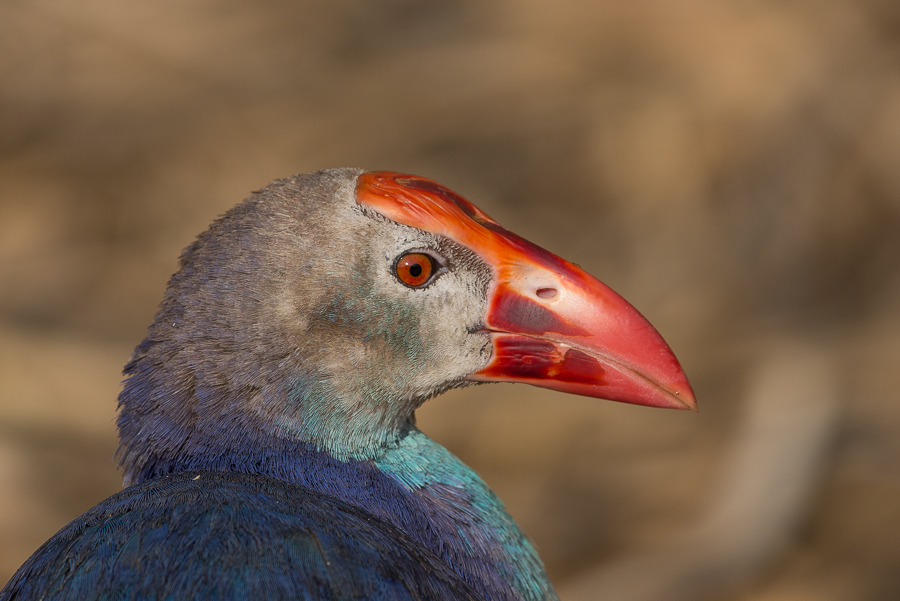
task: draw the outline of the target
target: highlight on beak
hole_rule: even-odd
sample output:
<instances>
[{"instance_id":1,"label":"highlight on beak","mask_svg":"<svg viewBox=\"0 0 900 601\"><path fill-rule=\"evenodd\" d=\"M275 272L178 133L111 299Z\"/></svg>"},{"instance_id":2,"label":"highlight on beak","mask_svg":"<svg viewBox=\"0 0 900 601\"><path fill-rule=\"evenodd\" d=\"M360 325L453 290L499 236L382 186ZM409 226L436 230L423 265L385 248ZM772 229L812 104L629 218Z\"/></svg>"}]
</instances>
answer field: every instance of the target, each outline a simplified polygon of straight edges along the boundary
<instances>
[{"instance_id":1,"label":"highlight on beak","mask_svg":"<svg viewBox=\"0 0 900 601\"><path fill-rule=\"evenodd\" d=\"M633 306L604 284L577 266L506 230L465 199L430 179L390 172L366 172L358 178L356 201L397 222L441 235L473 250L493 268L495 277L490 289L483 330L490 338L494 353L486 367L469 376L469 380L519 382L575 394L657 407L698 410L694 393L676 357L658 332Z\"/></svg>"}]
</instances>

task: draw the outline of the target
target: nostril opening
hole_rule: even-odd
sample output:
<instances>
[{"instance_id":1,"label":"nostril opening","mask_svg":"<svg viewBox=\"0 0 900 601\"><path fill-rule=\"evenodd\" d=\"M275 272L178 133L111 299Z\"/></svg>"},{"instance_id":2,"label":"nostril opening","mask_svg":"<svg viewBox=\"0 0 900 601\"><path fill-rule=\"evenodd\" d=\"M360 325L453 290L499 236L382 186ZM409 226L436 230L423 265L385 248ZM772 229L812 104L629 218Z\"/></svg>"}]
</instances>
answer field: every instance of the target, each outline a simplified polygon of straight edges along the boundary
<instances>
[{"instance_id":1,"label":"nostril opening","mask_svg":"<svg viewBox=\"0 0 900 601\"><path fill-rule=\"evenodd\" d=\"M535 292L537 296L543 299L551 299L556 297L558 293L557 289L550 287L540 288Z\"/></svg>"}]
</instances>

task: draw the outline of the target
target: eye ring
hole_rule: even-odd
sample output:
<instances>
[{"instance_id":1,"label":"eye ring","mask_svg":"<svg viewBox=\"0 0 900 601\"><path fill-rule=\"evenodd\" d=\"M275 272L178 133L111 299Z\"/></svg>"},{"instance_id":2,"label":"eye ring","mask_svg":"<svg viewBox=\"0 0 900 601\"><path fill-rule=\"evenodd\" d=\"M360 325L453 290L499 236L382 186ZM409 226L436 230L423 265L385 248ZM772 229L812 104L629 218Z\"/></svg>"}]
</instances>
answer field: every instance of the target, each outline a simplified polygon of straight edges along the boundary
<instances>
[{"instance_id":1,"label":"eye ring","mask_svg":"<svg viewBox=\"0 0 900 601\"><path fill-rule=\"evenodd\" d=\"M416 289L423 288L430 284L443 269L441 263L429 253L415 250L401 254L395 261L393 267L394 276L405 286Z\"/></svg>"}]
</instances>

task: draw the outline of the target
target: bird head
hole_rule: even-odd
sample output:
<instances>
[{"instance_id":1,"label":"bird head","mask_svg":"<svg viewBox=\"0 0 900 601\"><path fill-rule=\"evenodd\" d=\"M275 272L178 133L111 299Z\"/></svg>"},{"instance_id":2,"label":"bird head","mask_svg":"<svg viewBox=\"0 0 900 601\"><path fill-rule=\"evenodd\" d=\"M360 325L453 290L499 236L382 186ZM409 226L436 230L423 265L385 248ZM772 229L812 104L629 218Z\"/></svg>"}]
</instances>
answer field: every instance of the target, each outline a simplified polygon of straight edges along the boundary
<instances>
[{"instance_id":1,"label":"bird head","mask_svg":"<svg viewBox=\"0 0 900 601\"><path fill-rule=\"evenodd\" d=\"M396 173L338 169L278 180L224 215L186 249L146 339L137 347L125 370L127 378L119 400L120 459L128 476L146 468L146 463L177 455L222 454L278 438L310 443L340 459L369 459L397 441L423 401L450 388L481 382L522 382L571 393L659 407L696 409L693 392L672 351L646 319L616 293L578 267L509 232L462 197L429 179Z\"/></svg>"}]
</instances>

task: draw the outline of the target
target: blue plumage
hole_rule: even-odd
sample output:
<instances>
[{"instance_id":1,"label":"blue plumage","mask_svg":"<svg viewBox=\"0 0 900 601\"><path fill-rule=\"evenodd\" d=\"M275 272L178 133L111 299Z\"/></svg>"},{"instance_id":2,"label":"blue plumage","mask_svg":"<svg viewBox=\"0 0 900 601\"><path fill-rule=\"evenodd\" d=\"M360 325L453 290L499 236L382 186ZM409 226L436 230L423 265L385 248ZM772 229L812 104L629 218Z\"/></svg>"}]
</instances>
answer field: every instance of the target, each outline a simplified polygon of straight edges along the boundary
<instances>
[{"instance_id":1,"label":"blue plumage","mask_svg":"<svg viewBox=\"0 0 900 601\"><path fill-rule=\"evenodd\" d=\"M157 463L141 484L134 485L80 516L35 553L0 595L0 600L40 598L43 590L62 599L89 599L107 589L132 591L122 598L166 598L170 591L177 598L244 598L243 589L229 583L234 579L265 593L253 598L370 599L543 599L553 595L536 552L481 479L448 451L412 427L396 450L377 461L340 461L304 443L274 438L256 452L239 452L217 457L193 456ZM297 556L294 547L277 548L281 540L299 541L297 531L308 538L313 531L319 538L323 554ZM344 571L328 571L334 582L322 576L320 565L332 548ZM273 575L254 581L246 570ZM181 575L182 566L190 566L190 578ZM381 555L387 564L371 563ZM274 577L287 569L292 575ZM83 597L89 586L96 592ZM397 546L390 550L392 536Z\"/></svg>"},{"instance_id":2,"label":"blue plumage","mask_svg":"<svg viewBox=\"0 0 900 601\"><path fill-rule=\"evenodd\" d=\"M221 472L188 472L153 480L125 489L84 514L48 541L18 572L0 597L11 600L40 598L79 601L93 599L395 599L399 600L484 599L443 561L387 521L336 498L272 477Z\"/></svg>"}]
</instances>

